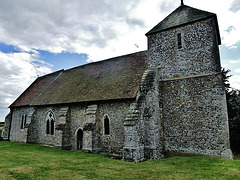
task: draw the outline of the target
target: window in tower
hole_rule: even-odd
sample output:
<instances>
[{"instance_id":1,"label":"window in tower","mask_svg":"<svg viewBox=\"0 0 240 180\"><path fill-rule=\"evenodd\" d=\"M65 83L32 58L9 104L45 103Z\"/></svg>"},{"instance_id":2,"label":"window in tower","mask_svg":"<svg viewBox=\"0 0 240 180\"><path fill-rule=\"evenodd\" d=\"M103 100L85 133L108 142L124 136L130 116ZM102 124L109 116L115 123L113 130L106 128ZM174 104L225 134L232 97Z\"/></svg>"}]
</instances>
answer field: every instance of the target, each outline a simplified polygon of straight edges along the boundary
<instances>
[{"instance_id":1,"label":"window in tower","mask_svg":"<svg viewBox=\"0 0 240 180\"><path fill-rule=\"evenodd\" d=\"M182 47L182 35L183 34L179 33L177 35L177 47L178 49L182 49L183 45Z\"/></svg>"}]
</instances>

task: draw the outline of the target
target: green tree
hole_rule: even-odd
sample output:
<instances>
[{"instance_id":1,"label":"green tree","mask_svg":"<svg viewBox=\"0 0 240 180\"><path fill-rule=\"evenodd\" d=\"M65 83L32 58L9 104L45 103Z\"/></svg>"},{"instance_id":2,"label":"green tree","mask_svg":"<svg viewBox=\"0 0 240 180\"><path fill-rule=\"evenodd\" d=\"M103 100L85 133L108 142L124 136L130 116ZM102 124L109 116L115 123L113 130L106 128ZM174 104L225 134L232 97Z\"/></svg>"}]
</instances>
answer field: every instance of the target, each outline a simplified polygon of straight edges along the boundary
<instances>
[{"instance_id":1,"label":"green tree","mask_svg":"<svg viewBox=\"0 0 240 180\"><path fill-rule=\"evenodd\" d=\"M231 88L229 81L229 78L232 76L227 74L231 71L228 69L229 70L225 70L223 67L222 72L225 86L227 102L228 112L229 125L230 135L230 141L232 150L236 152L240 152L240 90L235 89Z\"/></svg>"}]
</instances>

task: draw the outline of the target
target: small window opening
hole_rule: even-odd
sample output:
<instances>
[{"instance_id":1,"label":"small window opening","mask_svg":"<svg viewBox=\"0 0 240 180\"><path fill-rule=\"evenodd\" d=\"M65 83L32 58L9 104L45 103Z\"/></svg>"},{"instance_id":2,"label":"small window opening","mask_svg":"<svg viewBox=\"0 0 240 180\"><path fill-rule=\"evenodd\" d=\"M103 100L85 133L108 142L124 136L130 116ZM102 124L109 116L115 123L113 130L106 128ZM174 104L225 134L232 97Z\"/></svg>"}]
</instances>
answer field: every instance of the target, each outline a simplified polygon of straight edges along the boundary
<instances>
[{"instance_id":1,"label":"small window opening","mask_svg":"<svg viewBox=\"0 0 240 180\"><path fill-rule=\"evenodd\" d=\"M181 33L178 33L177 36L177 43L178 49L181 49L182 47L182 40Z\"/></svg>"},{"instance_id":2,"label":"small window opening","mask_svg":"<svg viewBox=\"0 0 240 180\"><path fill-rule=\"evenodd\" d=\"M23 114L21 117L21 129L25 128L26 124L26 118L27 116Z\"/></svg>"},{"instance_id":3,"label":"small window opening","mask_svg":"<svg viewBox=\"0 0 240 180\"><path fill-rule=\"evenodd\" d=\"M52 118L51 123L51 133L53 136L54 132L54 122Z\"/></svg>"},{"instance_id":4,"label":"small window opening","mask_svg":"<svg viewBox=\"0 0 240 180\"><path fill-rule=\"evenodd\" d=\"M23 129L23 122L24 124L23 119L23 114L21 117L21 129Z\"/></svg>"},{"instance_id":5,"label":"small window opening","mask_svg":"<svg viewBox=\"0 0 240 180\"><path fill-rule=\"evenodd\" d=\"M27 115L24 115L24 128L26 125L26 121Z\"/></svg>"},{"instance_id":6,"label":"small window opening","mask_svg":"<svg viewBox=\"0 0 240 180\"><path fill-rule=\"evenodd\" d=\"M47 120L46 127L46 134L49 134L49 130L50 126L49 120Z\"/></svg>"},{"instance_id":7,"label":"small window opening","mask_svg":"<svg viewBox=\"0 0 240 180\"><path fill-rule=\"evenodd\" d=\"M110 125L108 116L105 116L104 121L104 134L106 135L110 135Z\"/></svg>"}]
</instances>

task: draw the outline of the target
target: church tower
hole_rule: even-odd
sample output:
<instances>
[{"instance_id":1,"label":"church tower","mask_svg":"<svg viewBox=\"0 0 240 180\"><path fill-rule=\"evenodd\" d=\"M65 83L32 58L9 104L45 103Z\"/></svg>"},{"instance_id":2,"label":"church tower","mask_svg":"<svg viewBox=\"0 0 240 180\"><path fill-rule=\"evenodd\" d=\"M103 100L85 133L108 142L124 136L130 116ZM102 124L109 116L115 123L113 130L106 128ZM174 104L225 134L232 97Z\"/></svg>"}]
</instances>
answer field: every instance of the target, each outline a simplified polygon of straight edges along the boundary
<instances>
[{"instance_id":1,"label":"church tower","mask_svg":"<svg viewBox=\"0 0 240 180\"><path fill-rule=\"evenodd\" d=\"M149 68L156 68L161 69L163 79L170 78L186 77L188 76L212 73L221 71L219 53L218 47L221 43L218 26L217 18L215 14L193 8L185 5L182 5L174 11L146 34L148 38L149 64Z\"/></svg>"},{"instance_id":2,"label":"church tower","mask_svg":"<svg viewBox=\"0 0 240 180\"><path fill-rule=\"evenodd\" d=\"M218 47L221 43L216 14L197 9L184 5L182 0L181 5L146 34L148 41L148 69L153 69L157 72L158 76L156 76L159 89L159 104L161 116L159 125L162 131L160 141L163 154L199 154L231 158L231 153L229 141L229 134L227 110L225 90L221 70L219 51Z\"/></svg>"},{"instance_id":3,"label":"church tower","mask_svg":"<svg viewBox=\"0 0 240 180\"><path fill-rule=\"evenodd\" d=\"M218 47L221 43L217 20L217 16L213 13L207 12L184 5L182 0L181 5L146 34L148 41L148 67L143 76L135 104L130 109L129 114L124 122L125 140L125 146L123 149L123 158L135 161L141 161L145 159L150 159L161 158L167 155L190 154L229 158L232 154L230 149L228 120L226 98L225 90L221 70L219 51Z\"/></svg>"}]
</instances>

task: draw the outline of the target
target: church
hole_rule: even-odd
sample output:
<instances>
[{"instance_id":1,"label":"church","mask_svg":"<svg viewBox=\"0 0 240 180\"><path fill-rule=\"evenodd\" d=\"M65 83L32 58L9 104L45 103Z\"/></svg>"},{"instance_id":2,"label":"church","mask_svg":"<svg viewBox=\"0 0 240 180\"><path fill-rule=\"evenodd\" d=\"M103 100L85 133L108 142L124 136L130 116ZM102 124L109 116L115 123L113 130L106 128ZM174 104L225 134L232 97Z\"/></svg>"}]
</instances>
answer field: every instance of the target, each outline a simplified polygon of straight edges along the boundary
<instances>
[{"instance_id":1,"label":"church","mask_svg":"<svg viewBox=\"0 0 240 180\"><path fill-rule=\"evenodd\" d=\"M221 72L219 49L221 42L217 18L216 14L184 5L182 0L181 5L147 33L148 50L91 63L66 70L62 70L39 77L10 105L10 113L6 116L3 137L6 140L39 144L69 150L80 150L97 153L104 153L118 156L124 160L137 162L149 159L156 159L176 155L201 155L214 157L231 158L232 154L230 149L228 120L225 89Z\"/></svg>"}]
</instances>

